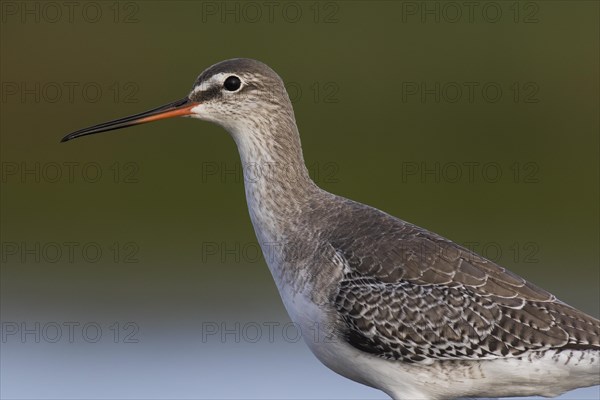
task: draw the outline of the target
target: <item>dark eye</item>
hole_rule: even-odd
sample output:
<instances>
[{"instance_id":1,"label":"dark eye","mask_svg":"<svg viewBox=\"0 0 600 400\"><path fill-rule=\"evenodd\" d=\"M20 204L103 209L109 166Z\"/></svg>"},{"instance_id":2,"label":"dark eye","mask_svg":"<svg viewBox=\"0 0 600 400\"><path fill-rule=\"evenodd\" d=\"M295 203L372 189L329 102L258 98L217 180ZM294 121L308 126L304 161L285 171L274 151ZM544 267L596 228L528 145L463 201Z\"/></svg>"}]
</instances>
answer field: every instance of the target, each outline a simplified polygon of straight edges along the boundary
<instances>
[{"instance_id":1,"label":"dark eye","mask_svg":"<svg viewBox=\"0 0 600 400\"><path fill-rule=\"evenodd\" d=\"M241 85L241 80L236 76L231 75L227 78L224 83L224 88L228 91L235 91L239 89Z\"/></svg>"}]
</instances>

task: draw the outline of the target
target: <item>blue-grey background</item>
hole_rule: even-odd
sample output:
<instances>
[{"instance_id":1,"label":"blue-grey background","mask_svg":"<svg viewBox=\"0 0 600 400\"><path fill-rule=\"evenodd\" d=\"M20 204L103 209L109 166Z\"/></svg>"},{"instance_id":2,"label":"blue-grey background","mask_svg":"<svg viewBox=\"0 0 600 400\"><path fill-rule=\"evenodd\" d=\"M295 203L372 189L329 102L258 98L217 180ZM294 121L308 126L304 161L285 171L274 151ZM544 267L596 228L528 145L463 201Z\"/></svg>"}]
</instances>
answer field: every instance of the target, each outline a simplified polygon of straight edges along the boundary
<instances>
[{"instance_id":1,"label":"blue-grey background","mask_svg":"<svg viewBox=\"0 0 600 400\"><path fill-rule=\"evenodd\" d=\"M326 369L312 356L289 321L257 245L247 213L239 162L234 143L222 129L206 123L181 118L59 144L60 137L78 128L144 110L185 96L200 71L219 60L240 56L261 59L281 74L293 100L307 161L315 181L325 189L374 206L464 244L556 294L559 298L597 317L600 313L599 230L599 85L599 5L596 1L478 2L470 7L461 2L395 2L391 1L279 2L108 1L61 3L2 1L0 10L1 156L0 391L1 398L386 398L382 393L351 382ZM599 387L565 394L564 399L599 398Z\"/></svg>"}]
</instances>

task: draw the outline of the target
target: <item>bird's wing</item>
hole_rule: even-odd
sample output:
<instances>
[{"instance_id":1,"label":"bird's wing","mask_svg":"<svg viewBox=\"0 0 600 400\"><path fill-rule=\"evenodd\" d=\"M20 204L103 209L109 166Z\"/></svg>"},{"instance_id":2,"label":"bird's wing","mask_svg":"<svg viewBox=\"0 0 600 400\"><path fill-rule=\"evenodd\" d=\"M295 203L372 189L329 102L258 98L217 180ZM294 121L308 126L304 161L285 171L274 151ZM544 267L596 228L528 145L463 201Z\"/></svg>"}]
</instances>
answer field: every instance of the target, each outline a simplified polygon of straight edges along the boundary
<instances>
[{"instance_id":1,"label":"bird's wing","mask_svg":"<svg viewBox=\"0 0 600 400\"><path fill-rule=\"evenodd\" d=\"M517 356L529 351L552 349L583 348L600 349L600 325L599 321L557 300L553 295L494 263L442 237L384 214L381 229L372 229L378 218L367 218L366 226L357 223L347 235L337 233L331 243L343 265L344 276L334 300L335 306L345 323L347 341L358 349L387 358L415 362L433 359L481 359Z\"/></svg>"}]
</instances>

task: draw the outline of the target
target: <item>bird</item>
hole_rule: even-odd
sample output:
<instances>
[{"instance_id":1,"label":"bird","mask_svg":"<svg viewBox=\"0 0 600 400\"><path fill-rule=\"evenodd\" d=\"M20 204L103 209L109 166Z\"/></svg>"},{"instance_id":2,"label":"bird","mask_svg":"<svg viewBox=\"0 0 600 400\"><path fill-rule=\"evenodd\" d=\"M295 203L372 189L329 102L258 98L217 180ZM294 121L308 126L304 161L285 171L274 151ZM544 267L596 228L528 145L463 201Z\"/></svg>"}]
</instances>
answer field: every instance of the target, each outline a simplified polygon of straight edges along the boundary
<instances>
[{"instance_id":1,"label":"bird","mask_svg":"<svg viewBox=\"0 0 600 400\"><path fill-rule=\"evenodd\" d=\"M311 180L304 159L293 107L283 81L275 71L262 62L245 57L215 63L200 74L188 95L182 99L142 113L85 128L66 135L61 142L93 134L178 116L191 117L217 124L228 132L236 144L243 166L245 192L250 218L267 264L289 316L302 332L312 332L317 328L319 335L303 334L306 345L325 366L345 377L380 390L395 399L447 399L464 397L555 396L572 389L600 384L600 321L566 304L550 293L495 263L441 236L377 209L323 190ZM271 172L264 177L248 179L251 165L269 166Z\"/></svg>"}]
</instances>

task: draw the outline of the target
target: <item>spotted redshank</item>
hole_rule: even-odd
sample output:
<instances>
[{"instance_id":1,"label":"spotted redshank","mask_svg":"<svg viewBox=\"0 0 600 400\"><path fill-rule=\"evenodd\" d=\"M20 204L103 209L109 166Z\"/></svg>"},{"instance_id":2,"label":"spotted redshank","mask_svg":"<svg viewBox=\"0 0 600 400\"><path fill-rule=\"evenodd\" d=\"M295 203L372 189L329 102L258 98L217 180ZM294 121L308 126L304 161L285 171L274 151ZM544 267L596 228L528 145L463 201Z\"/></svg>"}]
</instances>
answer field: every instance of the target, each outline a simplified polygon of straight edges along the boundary
<instances>
[{"instance_id":1,"label":"spotted redshank","mask_svg":"<svg viewBox=\"0 0 600 400\"><path fill-rule=\"evenodd\" d=\"M262 179L245 179L245 190L250 216L265 258L290 317L305 332L313 332L316 326L322 335L304 335L304 339L317 358L342 376L379 389L396 399L443 399L467 396L472 397L526 396L531 395L554 396L572 389L600 384L600 321L564 303L551 294L496 264L436 234L396 218L379 210L324 191L311 180L304 163L300 140L291 103L280 77L265 64L249 59L233 59L211 66L198 77L190 94L183 99L146 112L79 130L64 137L66 141L83 136L176 116L188 116L217 123L228 131L237 145L246 177L250 172L247 165L269 167L271 172Z\"/></svg>"}]
</instances>

